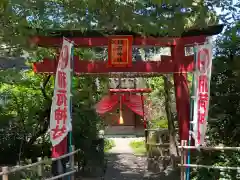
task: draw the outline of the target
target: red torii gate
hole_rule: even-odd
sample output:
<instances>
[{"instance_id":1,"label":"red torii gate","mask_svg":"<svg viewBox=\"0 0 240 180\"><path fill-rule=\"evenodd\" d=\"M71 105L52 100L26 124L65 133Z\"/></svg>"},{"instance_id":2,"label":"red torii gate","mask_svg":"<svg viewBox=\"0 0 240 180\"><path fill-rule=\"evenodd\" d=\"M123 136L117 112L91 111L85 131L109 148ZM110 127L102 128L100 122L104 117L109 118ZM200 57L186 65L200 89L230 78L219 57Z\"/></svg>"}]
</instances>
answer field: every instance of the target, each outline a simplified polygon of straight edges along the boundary
<instances>
[{"instance_id":1,"label":"red torii gate","mask_svg":"<svg viewBox=\"0 0 240 180\"><path fill-rule=\"evenodd\" d=\"M181 140L188 140L190 113L190 100L187 77L187 72L191 72L193 69L194 56L185 56L185 47L194 45L195 43L200 44L204 43L207 37L218 34L222 31L224 25L218 25L214 26L210 26L201 30L195 29L184 32L180 37L161 37L151 36L145 37L132 32L114 32L111 34L109 32L89 31L82 33L81 31L55 30L50 30L46 31L48 35L46 36L39 35L31 38L31 42L39 46L46 47L60 47L62 43L62 37L65 37L74 42L76 47L99 47L108 45L108 35L132 35L133 37L133 46L152 46L171 47L171 56L163 56L157 61L139 61L133 62L131 67L122 68L112 67L107 67L107 61L95 61L82 60L75 56L74 59L74 72L78 75L97 75L114 76L114 73L122 73L123 78L128 72L135 75L135 77L142 76L151 76L164 73L174 73L174 80L176 99L176 105L179 124L179 132ZM57 57L53 60L44 58L42 62L33 63L33 68L36 73L55 73L57 65Z\"/></svg>"}]
</instances>

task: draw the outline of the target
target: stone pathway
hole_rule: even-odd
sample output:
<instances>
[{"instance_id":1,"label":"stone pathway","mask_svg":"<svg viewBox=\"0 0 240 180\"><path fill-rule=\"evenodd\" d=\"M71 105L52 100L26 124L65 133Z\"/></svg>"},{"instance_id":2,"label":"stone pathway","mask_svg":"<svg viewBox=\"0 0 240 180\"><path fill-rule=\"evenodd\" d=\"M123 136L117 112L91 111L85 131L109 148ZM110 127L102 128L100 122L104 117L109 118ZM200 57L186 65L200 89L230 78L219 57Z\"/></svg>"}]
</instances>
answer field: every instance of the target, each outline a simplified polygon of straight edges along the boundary
<instances>
[{"instance_id":1,"label":"stone pathway","mask_svg":"<svg viewBox=\"0 0 240 180\"><path fill-rule=\"evenodd\" d=\"M146 160L144 157L138 157L133 154L133 150L132 149L129 145L130 142L134 140L139 140L142 138L112 138L115 142L116 146L112 149L110 151L106 156L108 161L106 174L105 175L105 180L139 180L143 179L144 173L145 172Z\"/></svg>"},{"instance_id":2,"label":"stone pathway","mask_svg":"<svg viewBox=\"0 0 240 180\"><path fill-rule=\"evenodd\" d=\"M143 138L109 138L113 140L114 140L115 144L115 148L114 146L109 152L110 153L122 154L126 153L133 154L133 151L131 147L129 146L130 142L134 141L135 140L140 140Z\"/></svg>"},{"instance_id":3,"label":"stone pathway","mask_svg":"<svg viewBox=\"0 0 240 180\"><path fill-rule=\"evenodd\" d=\"M115 142L116 146L112 149L110 151L107 155L106 153L107 162L106 171L104 177L100 178L88 178L86 179L84 178L80 180L157 180L161 179L162 180L166 180L164 176L160 175L154 175L151 173L147 172L147 165L146 158L141 156L135 156L130 146L129 145L130 142L134 140L140 140L140 138L112 138ZM178 180L178 178L172 177L168 178L166 179L168 180Z\"/></svg>"},{"instance_id":4,"label":"stone pathway","mask_svg":"<svg viewBox=\"0 0 240 180\"><path fill-rule=\"evenodd\" d=\"M141 157L137 157L132 154L128 153L123 153L119 154L109 153L107 156L108 161L106 174L105 175L105 180L139 180L143 179L144 174L145 170L145 158Z\"/></svg>"}]
</instances>

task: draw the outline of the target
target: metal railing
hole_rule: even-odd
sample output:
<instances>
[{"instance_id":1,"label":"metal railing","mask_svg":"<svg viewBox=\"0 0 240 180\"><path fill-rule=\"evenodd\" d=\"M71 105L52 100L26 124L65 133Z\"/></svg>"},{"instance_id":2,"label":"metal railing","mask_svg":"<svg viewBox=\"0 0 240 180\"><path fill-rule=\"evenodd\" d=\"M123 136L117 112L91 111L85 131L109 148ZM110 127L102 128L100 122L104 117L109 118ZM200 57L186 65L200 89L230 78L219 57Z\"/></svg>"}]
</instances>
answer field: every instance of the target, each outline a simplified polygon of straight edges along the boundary
<instances>
[{"instance_id":1,"label":"metal railing","mask_svg":"<svg viewBox=\"0 0 240 180\"><path fill-rule=\"evenodd\" d=\"M181 164L178 164L179 167L181 167L181 180L185 180L186 178L186 173L185 168L205 168L210 169L227 170L235 170L240 171L240 167L232 167L222 166L206 165L194 164L190 164L186 163L186 158L187 150L198 150L215 151L240 151L240 147L226 147L222 146L216 147L204 147L187 146L187 141L181 141L181 146L178 146L178 147L181 151Z\"/></svg>"},{"instance_id":2,"label":"metal railing","mask_svg":"<svg viewBox=\"0 0 240 180\"><path fill-rule=\"evenodd\" d=\"M215 169L224 171L227 170L235 170L240 172L240 167L233 167L221 166L211 165L193 164L188 164L187 161L187 154L188 150L196 150L215 151L236 151L240 152L240 147L226 147L222 146L214 147L208 147L204 146L200 147L191 146L187 146L187 141L183 140L178 146L179 150L180 150L180 154L179 159L180 157L180 164L177 165L181 168L181 180L185 180L186 178L186 168L200 168ZM165 148L169 148L169 143L150 143L146 141L146 145L148 145L154 147ZM166 157L166 155L163 156Z\"/></svg>"},{"instance_id":3,"label":"metal railing","mask_svg":"<svg viewBox=\"0 0 240 180\"><path fill-rule=\"evenodd\" d=\"M79 149L75 151L74 145L72 148L73 152L66 154L57 158L55 158L43 160L40 158L38 158L38 162L22 166L16 166L12 168L10 168L7 166L2 167L2 172L0 172L0 176L2 176L2 180L9 180L9 174L25 170L31 168L38 166L37 167L37 173L39 177L42 177L43 171L42 165L45 164L46 164L63 159L69 157L70 157L70 171L53 177L45 179L46 180L53 180L67 176L71 175L71 180L74 180L74 173L76 172L75 167L74 159L74 155L81 151Z\"/></svg>"}]
</instances>

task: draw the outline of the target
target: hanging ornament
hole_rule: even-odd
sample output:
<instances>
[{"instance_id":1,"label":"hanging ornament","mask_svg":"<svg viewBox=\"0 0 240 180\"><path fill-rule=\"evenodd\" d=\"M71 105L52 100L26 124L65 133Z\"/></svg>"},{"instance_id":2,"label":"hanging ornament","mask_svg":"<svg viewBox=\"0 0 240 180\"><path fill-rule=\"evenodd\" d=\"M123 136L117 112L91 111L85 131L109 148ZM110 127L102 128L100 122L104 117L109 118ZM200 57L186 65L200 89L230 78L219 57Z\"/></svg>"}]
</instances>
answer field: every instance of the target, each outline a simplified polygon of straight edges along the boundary
<instances>
[{"instance_id":1,"label":"hanging ornament","mask_svg":"<svg viewBox=\"0 0 240 180\"><path fill-rule=\"evenodd\" d=\"M123 118L122 115L122 111L120 109L120 113L119 124L124 124Z\"/></svg>"},{"instance_id":2,"label":"hanging ornament","mask_svg":"<svg viewBox=\"0 0 240 180\"><path fill-rule=\"evenodd\" d=\"M119 124L124 124L124 121L122 115L122 97L120 94L119 98L120 96L119 102L120 100L120 104L119 115L120 115L119 120Z\"/></svg>"},{"instance_id":3,"label":"hanging ornament","mask_svg":"<svg viewBox=\"0 0 240 180\"><path fill-rule=\"evenodd\" d=\"M95 80L95 84L98 92L100 89L100 82L98 76Z\"/></svg>"}]
</instances>

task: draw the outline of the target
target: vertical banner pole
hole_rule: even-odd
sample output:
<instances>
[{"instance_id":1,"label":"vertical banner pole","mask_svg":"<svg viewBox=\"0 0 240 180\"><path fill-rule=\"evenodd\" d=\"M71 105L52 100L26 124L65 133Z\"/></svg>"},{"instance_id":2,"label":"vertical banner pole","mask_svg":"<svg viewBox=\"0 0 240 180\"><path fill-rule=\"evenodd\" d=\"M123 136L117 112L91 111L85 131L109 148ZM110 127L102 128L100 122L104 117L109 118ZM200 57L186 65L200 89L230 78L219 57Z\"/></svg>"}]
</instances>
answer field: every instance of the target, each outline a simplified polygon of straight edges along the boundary
<instances>
[{"instance_id":1,"label":"vertical banner pole","mask_svg":"<svg viewBox=\"0 0 240 180\"><path fill-rule=\"evenodd\" d=\"M198 147L205 144L205 137L207 128L208 110L209 106L210 86L211 71L212 65L212 45L209 43L205 43L204 45L198 46L196 48L196 57L197 61L196 63L195 78L198 78L195 82L195 88L196 86L195 93L196 95L194 105L193 126L193 131L192 135L195 140L195 146Z\"/></svg>"},{"instance_id":2,"label":"vertical banner pole","mask_svg":"<svg viewBox=\"0 0 240 180\"><path fill-rule=\"evenodd\" d=\"M204 145L205 145L205 139L207 128L208 111L209 107L210 85L211 72L212 64L212 46L209 42L205 42L204 45L199 46L195 46L194 50L195 58L194 57L195 62L194 77L193 85L194 89L193 90L194 96L192 100L193 106L190 107L195 110L190 111L192 112L191 123L192 128L191 135L193 139L194 137L195 142L195 146L198 147ZM188 173L188 177L186 177L186 180L190 180L190 169L186 172ZM190 156L189 154L188 161L189 163L190 161Z\"/></svg>"},{"instance_id":3,"label":"vertical banner pole","mask_svg":"<svg viewBox=\"0 0 240 180\"><path fill-rule=\"evenodd\" d=\"M181 170L180 179L183 180L184 180L184 168L183 167L184 161L183 157L184 159L184 154L183 147L184 143L183 145L183 140L181 140Z\"/></svg>"},{"instance_id":4,"label":"vertical banner pole","mask_svg":"<svg viewBox=\"0 0 240 180\"><path fill-rule=\"evenodd\" d=\"M69 136L69 132L72 131L71 106L71 82L72 74L71 61L72 53L71 55L72 49L72 44L67 39L63 38L62 48L60 53L59 60L57 65L54 89L54 94L52 100L51 110L50 117L50 137L52 145L52 157L57 158L67 153L68 149L68 143L67 143ZM66 161L67 160L63 159L56 162L57 174L62 173L66 171Z\"/></svg>"},{"instance_id":5,"label":"vertical banner pole","mask_svg":"<svg viewBox=\"0 0 240 180\"><path fill-rule=\"evenodd\" d=\"M190 102L191 103L190 108L190 120L189 137L188 146L191 146L191 141L192 137L191 134L193 127L192 125L193 117L194 103L195 99L194 95L195 89L194 83L196 79L195 77L195 73L194 73L196 65L196 49L195 47L193 48L194 52L194 70L192 74L192 85L191 89L192 89L191 93ZM187 150L187 164L190 164L191 158L191 150L189 150L191 149ZM186 180L190 180L190 167L186 167Z\"/></svg>"},{"instance_id":6,"label":"vertical banner pole","mask_svg":"<svg viewBox=\"0 0 240 180\"><path fill-rule=\"evenodd\" d=\"M70 103L71 101L70 106L71 121L71 125L73 120L72 114L73 104L72 100L73 101L72 95L73 87L74 70L74 46L72 46L71 53L71 71L72 69L71 74L71 94ZM73 151L72 146L73 145L72 142L73 137L72 132L72 128L71 131L69 133L68 137L69 141L69 145L68 146L69 152L72 152ZM71 180L71 175L69 175L68 178L68 180ZM73 161L73 158L68 159L71 161ZM70 162L70 164L72 164L75 162ZM73 45L73 42L72 43ZM73 126L72 127L73 129Z\"/></svg>"}]
</instances>

